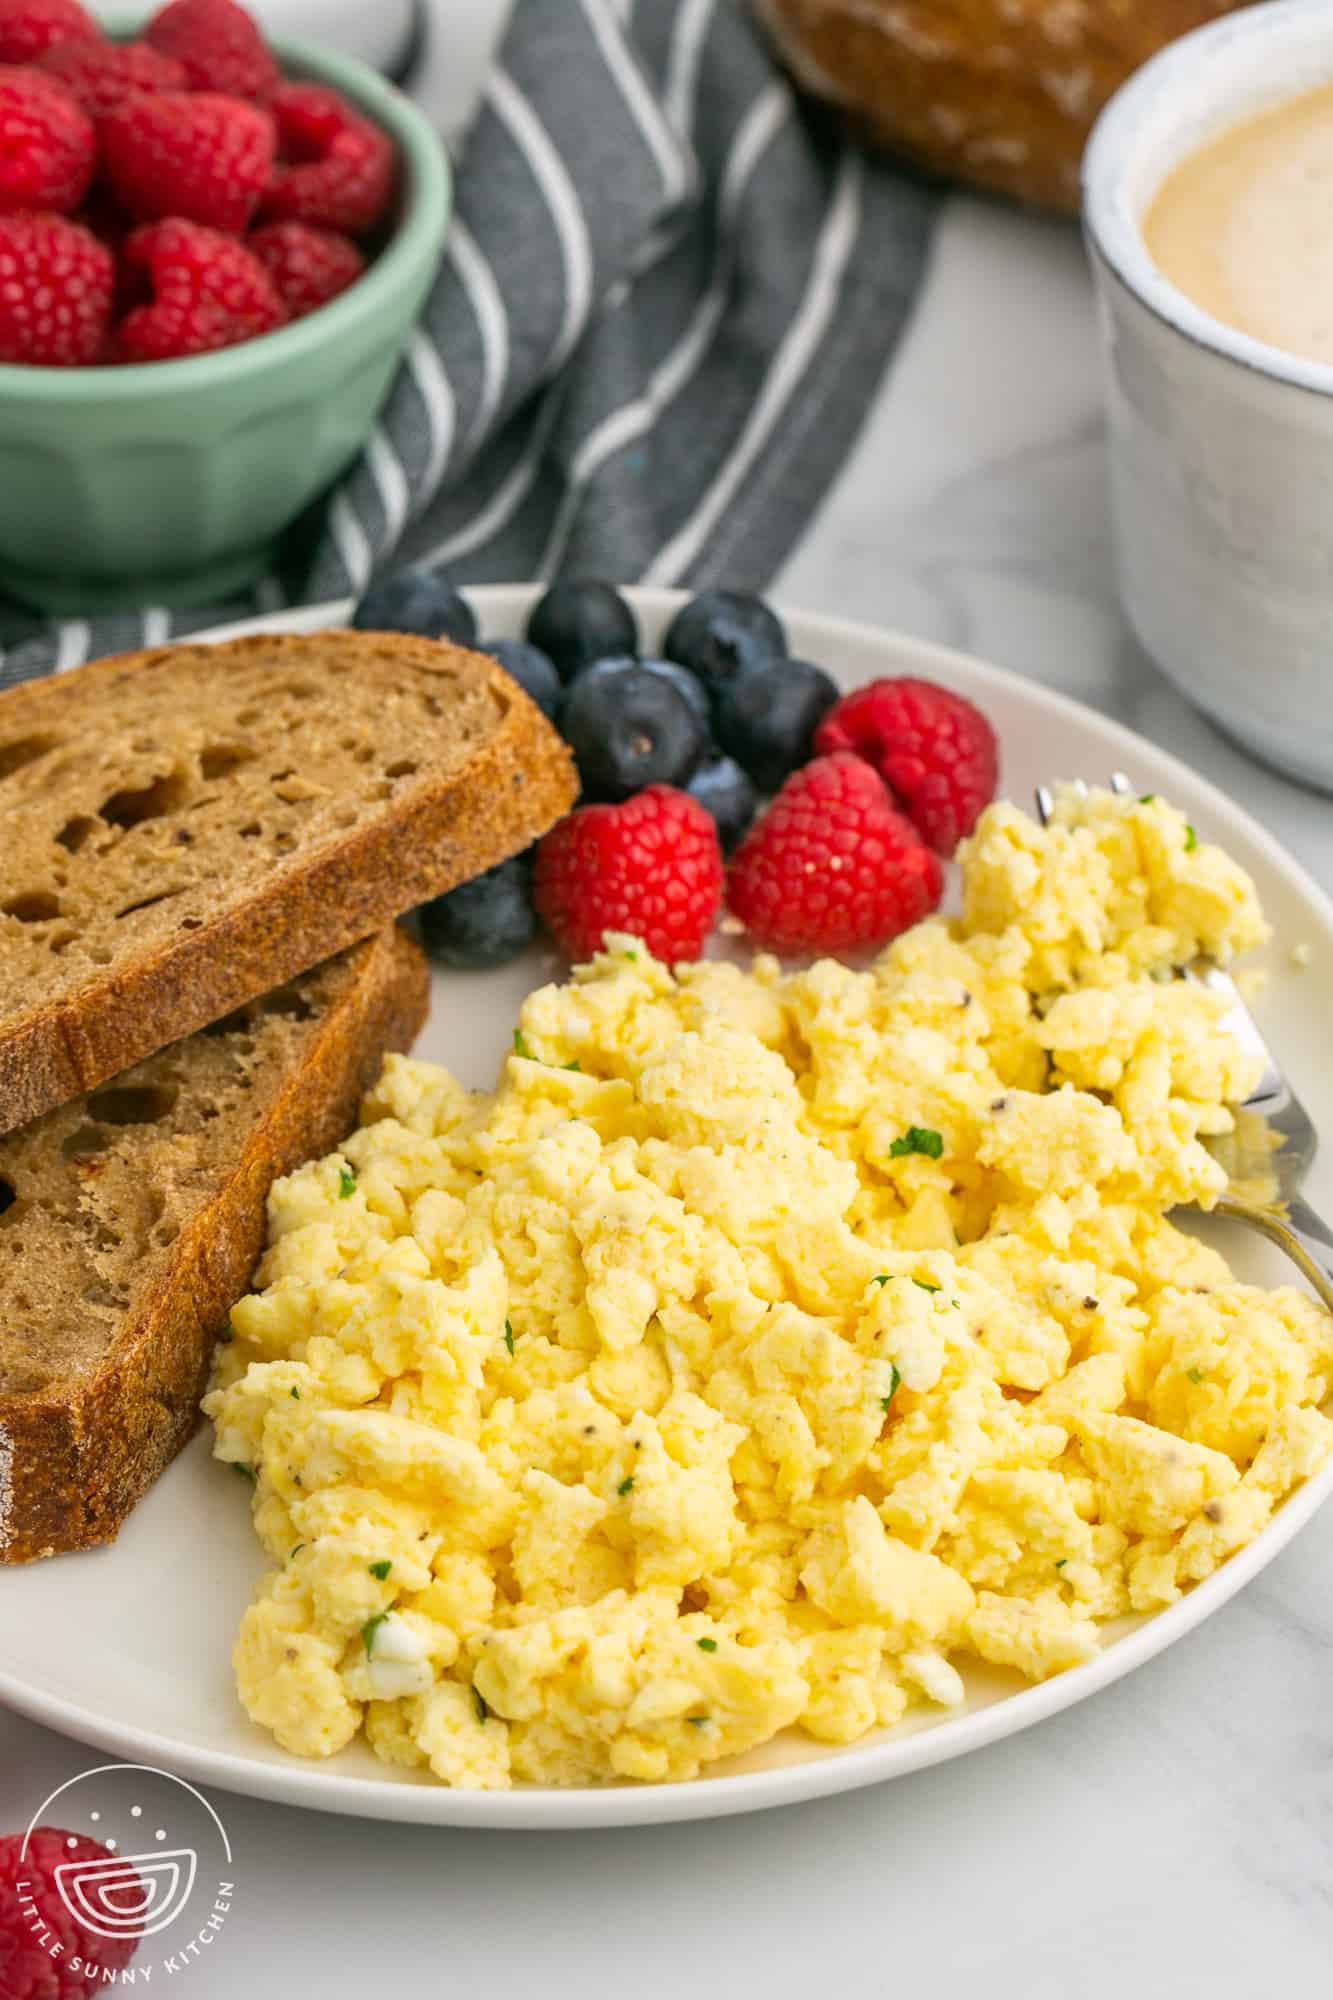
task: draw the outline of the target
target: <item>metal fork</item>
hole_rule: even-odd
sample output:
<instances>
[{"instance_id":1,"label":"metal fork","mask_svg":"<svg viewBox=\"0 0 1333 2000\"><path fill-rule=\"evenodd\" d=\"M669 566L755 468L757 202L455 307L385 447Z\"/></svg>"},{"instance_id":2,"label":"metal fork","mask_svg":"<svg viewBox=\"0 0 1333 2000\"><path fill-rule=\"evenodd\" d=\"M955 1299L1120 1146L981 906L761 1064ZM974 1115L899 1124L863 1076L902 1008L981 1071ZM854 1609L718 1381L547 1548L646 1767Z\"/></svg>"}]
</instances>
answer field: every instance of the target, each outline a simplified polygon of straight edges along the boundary
<instances>
[{"instance_id":1,"label":"metal fork","mask_svg":"<svg viewBox=\"0 0 1333 2000\"><path fill-rule=\"evenodd\" d=\"M1317 1151L1317 1134L1312 1120L1275 1059L1231 976L1213 961L1201 958L1182 970L1182 976L1209 988L1228 1003L1223 1025L1252 1057L1263 1062L1262 1076L1239 1110L1236 1131L1207 1144L1229 1174L1229 1186L1211 1211L1252 1226L1286 1253L1333 1312L1333 1232L1300 1193ZM1039 784L1035 793L1038 817L1045 826L1054 810L1053 788ZM1109 786L1119 796L1133 795L1135 788L1125 773L1115 772ZM1087 796L1087 782L1076 779L1071 788L1080 796ZM1240 1193L1248 1185L1264 1190L1260 1198Z\"/></svg>"}]
</instances>

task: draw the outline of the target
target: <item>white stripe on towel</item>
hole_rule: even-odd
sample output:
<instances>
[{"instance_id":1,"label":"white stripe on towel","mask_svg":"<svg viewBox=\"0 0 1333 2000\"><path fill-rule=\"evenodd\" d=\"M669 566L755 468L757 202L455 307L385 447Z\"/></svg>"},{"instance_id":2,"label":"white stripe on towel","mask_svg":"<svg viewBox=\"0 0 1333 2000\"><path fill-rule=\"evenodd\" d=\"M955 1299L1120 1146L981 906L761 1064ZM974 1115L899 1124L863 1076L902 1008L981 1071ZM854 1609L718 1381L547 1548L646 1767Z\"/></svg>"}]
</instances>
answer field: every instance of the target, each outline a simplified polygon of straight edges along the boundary
<instances>
[{"instance_id":1,"label":"white stripe on towel","mask_svg":"<svg viewBox=\"0 0 1333 2000\"><path fill-rule=\"evenodd\" d=\"M780 422L783 412L826 332L838 299L840 281L857 235L860 217L863 170L859 154L847 153L840 167L834 198L820 236L805 296L775 355L738 444L689 520L656 556L640 580L650 584L672 583L687 570Z\"/></svg>"}]
</instances>

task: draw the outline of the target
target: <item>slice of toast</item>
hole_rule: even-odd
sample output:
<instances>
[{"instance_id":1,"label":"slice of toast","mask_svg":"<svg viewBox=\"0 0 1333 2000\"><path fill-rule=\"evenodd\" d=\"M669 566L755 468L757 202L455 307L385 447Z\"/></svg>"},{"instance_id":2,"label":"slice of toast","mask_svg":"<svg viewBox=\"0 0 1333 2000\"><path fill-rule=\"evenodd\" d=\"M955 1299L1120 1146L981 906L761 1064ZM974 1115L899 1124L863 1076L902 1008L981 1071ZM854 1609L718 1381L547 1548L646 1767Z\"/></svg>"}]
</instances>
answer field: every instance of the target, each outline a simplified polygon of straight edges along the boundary
<instances>
[{"instance_id":1,"label":"slice of toast","mask_svg":"<svg viewBox=\"0 0 1333 2000\"><path fill-rule=\"evenodd\" d=\"M318 635L252 637L217 646L183 644L104 660L0 694L0 1133L15 1128L357 942L397 915L524 849L574 802L574 765L554 729L494 661L455 646L404 635L332 630Z\"/></svg>"},{"instance_id":2,"label":"slice of toast","mask_svg":"<svg viewBox=\"0 0 1333 2000\"><path fill-rule=\"evenodd\" d=\"M420 951L407 934L394 927L369 940L0 1141L0 1562L15 1562L107 1541L191 1434L214 1342L247 1284L263 1242L266 1198L273 1178L334 1147L355 1121L361 1094L378 1075L386 1049L407 1049L425 1017L429 975Z\"/></svg>"}]
</instances>

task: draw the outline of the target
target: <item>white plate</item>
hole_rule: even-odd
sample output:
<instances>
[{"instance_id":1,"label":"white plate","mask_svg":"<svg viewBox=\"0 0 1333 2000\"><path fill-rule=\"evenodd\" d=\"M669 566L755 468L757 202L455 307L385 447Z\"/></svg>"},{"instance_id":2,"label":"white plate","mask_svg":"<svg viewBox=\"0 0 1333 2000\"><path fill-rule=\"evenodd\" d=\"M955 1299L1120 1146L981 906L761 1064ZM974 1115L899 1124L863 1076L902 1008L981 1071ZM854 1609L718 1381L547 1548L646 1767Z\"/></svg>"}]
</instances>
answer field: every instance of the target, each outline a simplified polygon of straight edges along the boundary
<instances>
[{"instance_id":1,"label":"white plate","mask_svg":"<svg viewBox=\"0 0 1333 2000\"><path fill-rule=\"evenodd\" d=\"M511 1828L626 1825L714 1816L807 1799L877 1782L976 1749L1084 1699L1189 1632L1267 1565L1333 1490L1333 1465L1296 1493L1254 1543L1178 1603L1149 1620L1125 1621L1092 1662L1035 1687L1001 1671L970 1672L965 1710L924 1714L911 1726L835 1750L792 1735L732 1763L723 1774L687 1784L574 1791L459 1792L384 1765L360 1744L323 1764L290 1759L242 1714L234 1694L228 1657L238 1619L262 1565L241 1483L210 1458L208 1435L199 1436L133 1516L114 1547L5 1572L0 1577L0 1697L35 1720L123 1758L167 1766L190 1779L289 1804L405 1822ZM932 675L974 698L987 712L1001 737L1004 792L1025 802L1039 777L1130 771L1141 788L1165 793L1253 873L1276 932L1260 1014L1322 1130L1333 1130L1333 1076L1327 1065L1327 997L1333 990L1333 904L1247 813L1171 757L1117 725L1045 688L933 645L847 623L790 614L792 650L823 662L845 687L888 672ZM550 956L534 952L527 962L492 975L437 975L436 1005L417 1052L447 1063L472 1085L489 1085L507 1048L515 1009L528 989L559 970ZM515 585L470 593L488 635L519 634L535 592ZM1225 1244L1244 1274L1272 1282L1290 1274L1266 1249L1233 1230ZM678 593L632 592L648 645L660 634ZM260 629L316 629L343 614L342 606L260 622ZM1298 940L1313 947L1313 966L1295 971L1289 950ZM1332 1178L1326 1173L1313 1195L1333 1210Z\"/></svg>"}]
</instances>

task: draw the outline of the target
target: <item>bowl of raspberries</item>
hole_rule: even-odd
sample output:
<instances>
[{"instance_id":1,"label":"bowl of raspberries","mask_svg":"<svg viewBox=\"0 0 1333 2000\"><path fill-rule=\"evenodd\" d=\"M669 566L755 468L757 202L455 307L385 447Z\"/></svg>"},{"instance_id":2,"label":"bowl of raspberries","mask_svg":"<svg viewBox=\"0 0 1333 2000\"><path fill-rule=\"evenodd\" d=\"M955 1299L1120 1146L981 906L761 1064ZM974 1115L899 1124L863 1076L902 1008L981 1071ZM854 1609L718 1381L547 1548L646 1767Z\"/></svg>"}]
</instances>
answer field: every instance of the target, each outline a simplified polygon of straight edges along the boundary
<instances>
[{"instance_id":1,"label":"bowl of raspberries","mask_svg":"<svg viewBox=\"0 0 1333 2000\"><path fill-rule=\"evenodd\" d=\"M419 110L365 65L303 44L267 40L238 0L172 0L135 26L99 23L78 0L0 0L0 588L43 610L75 614L127 604L204 601L254 580L272 560L274 539L352 459L368 435L436 269L449 215L450 181L442 144Z\"/></svg>"}]
</instances>

